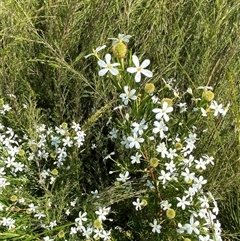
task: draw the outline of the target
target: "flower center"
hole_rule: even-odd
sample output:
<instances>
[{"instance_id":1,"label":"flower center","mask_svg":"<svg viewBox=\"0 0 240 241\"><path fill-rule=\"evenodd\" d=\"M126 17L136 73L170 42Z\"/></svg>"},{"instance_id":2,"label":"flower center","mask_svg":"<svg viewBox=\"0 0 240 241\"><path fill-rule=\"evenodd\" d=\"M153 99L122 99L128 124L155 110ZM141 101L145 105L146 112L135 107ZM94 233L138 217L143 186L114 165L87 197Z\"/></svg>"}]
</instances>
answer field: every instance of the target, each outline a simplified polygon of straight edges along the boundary
<instances>
[{"instance_id":1,"label":"flower center","mask_svg":"<svg viewBox=\"0 0 240 241\"><path fill-rule=\"evenodd\" d=\"M112 68L112 65L111 64L107 64L107 67L105 68L110 69Z\"/></svg>"}]
</instances>

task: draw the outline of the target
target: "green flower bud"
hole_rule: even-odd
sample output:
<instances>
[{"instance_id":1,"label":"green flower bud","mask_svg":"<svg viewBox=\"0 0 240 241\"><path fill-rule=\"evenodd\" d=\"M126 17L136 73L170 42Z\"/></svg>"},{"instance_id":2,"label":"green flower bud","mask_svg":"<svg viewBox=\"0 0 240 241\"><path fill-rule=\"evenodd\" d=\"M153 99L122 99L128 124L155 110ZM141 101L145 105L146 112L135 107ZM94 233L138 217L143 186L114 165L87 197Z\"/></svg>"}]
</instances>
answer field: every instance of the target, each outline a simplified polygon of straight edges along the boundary
<instances>
[{"instance_id":1,"label":"green flower bud","mask_svg":"<svg viewBox=\"0 0 240 241\"><path fill-rule=\"evenodd\" d=\"M207 101L209 102L213 100L214 98L214 93L211 91L207 91L209 90L205 91L204 91L202 95L202 98Z\"/></svg>"},{"instance_id":2,"label":"green flower bud","mask_svg":"<svg viewBox=\"0 0 240 241\"><path fill-rule=\"evenodd\" d=\"M15 195L12 195L10 198L11 202L16 202L18 199L19 198Z\"/></svg>"},{"instance_id":3,"label":"green flower bud","mask_svg":"<svg viewBox=\"0 0 240 241\"><path fill-rule=\"evenodd\" d=\"M25 151L22 149L20 149L18 153L18 155L22 157L23 156L25 155Z\"/></svg>"},{"instance_id":4,"label":"green flower bud","mask_svg":"<svg viewBox=\"0 0 240 241\"><path fill-rule=\"evenodd\" d=\"M174 210L170 208L170 210L169 208L166 212L166 216L170 219L174 219L176 215L176 214L175 210Z\"/></svg>"},{"instance_id":5,"label":"green flower bud","mask_svg":"<svg viewBox=\"0 0 240 241\"><path fill-rule=\"evenodd\" d=\"M59 175L58 174L58 170L57 169L54 169L50 172L55 176Z\"/></svg>"},{"instance_id":6,"label":"green flower bud","mask_svg":"<svg viewBox=\"0 0 240 241\"><path fill-rule=\"evenodd\" d=\"M145 86L145 92L149 93L147 94L152 94L153 93L155 89L155 85L151 83L147 83Z\"/></svg>"},{"instance_id":7,"label":"green flower bud","mask_svg":"<svg viewBox=\"0 0 240 241\"><path fill-rule=\"evenodd\" d=\"M58 234L59 239L60 238L64 238L65 234L63 230L60 230Z\"/></svg>"},{"instance_id":8,"label":"green flower bud","mask_svg":"<svg viewBox=\"0 0 240 241\"><path fill-rule=\"evenodd\" d=\"M167 102L167 103L170 108L173 104L173 103L172 99L168 98L164 98L161 100L161 104L164 104L162 103Z\"/></svg>"},{"instance_id":9,"label":"green flower bud","mask_svg":"<svg viewBox=\"0 0 240 241\"><path fill-rule=\"evenodd\" d=\"M148 203L146 199L142 199L144 200L141 200L143 204L144 207L148 205Z\"/></svg>"},{"instance_id":10,"label":"green flower bud","mask_svg":"<svg viewBox=\"0 0 240 241\"><path fill-rule=\"evenodd\" d=\"M150 161L149 161L151 166L153 167L157 167L159 163L159 160L156 158L151 158Z\"/></svg>"},{"instance_id":11,"label":"green flower bud","mask_svg":"<svg viewBox=\"0 0 240 241\"><path fill-rule=\"evenodd\" d=\"M180 142L176 142L178 143L175 143L175 149L177 150L181 150L182 148L182 144Z\"/></svg>"},{"instance_id":12,"label":"green flower bud","mask_svg":"<svg viewBox=\"0 0 240 241\"><path fill-rule=\"evenodd\" d=\"M190 241L192 240L188 238L184 238L184 241Z\"/></svg>"},{"instance_id":13,"label":"green flower bud","mask_svg":"<svg viewBox=\"0 0 240 241\"><path fill-rule=\"evenodd\" d=\"M94 227L99 229L102 228L102 222L98 219L97 218L94 222Z\"/></svg>"},{"instance_id":14,"label":"green flower bud","mask_svg":"<svg viewBox=\"0 0 240 241\"><path fill-rule=\"evenodd\" d=\"M120 58L124 58L126 56L127 50L127 46L121 41L118 42L118 43L113 46L112 51L113 49L113 53L116 57Z\"/></svg>"},{"instance_id":15,"label":"green flower bud","mask_svg":"<svg viewBox=\"0 0 240 241\"><path fill-rule=\"evenodd\" d=\"M66 122L63 122L61 125L63 129L67 129L68 125Z\"/></svg>"}]
</instances>

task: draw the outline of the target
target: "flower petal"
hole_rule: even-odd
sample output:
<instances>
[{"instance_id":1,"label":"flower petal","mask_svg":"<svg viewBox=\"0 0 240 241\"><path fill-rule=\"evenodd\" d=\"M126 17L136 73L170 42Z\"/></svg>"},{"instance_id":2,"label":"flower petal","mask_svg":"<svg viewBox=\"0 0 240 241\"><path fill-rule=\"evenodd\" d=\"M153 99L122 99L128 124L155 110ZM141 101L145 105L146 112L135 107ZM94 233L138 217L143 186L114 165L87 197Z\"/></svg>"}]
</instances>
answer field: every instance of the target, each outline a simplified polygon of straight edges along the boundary
<instances>
[{"instance_id":1,"label":"flower petal","mask_svg":"<svg viewBox=\"0 0 240 241\"><path fill-rule=\"evenodd\" d=\"M139 67L140 63L139 65L139 60L137 56L135 55L133 55L132 58L132 60L135 66L138 67Z\"/></svg>"},{"instance_id":2,"label":"flower petal","mask_svg":"<svg viewBox=\"0 0 240 241\"><path fill-rule=\"evenodd\" d=\"M111 68L110 71L111 74L114 75L118 75L119 73L119 71L115 68Z\"/></svg>"},{"instance_id":3,"label":"flower petal","mask_svg":"<svg viewBox=\"0 0 240 241\"><path fill-rule=\"evenodd\" d=\"M135 80L138 84L141 80L141 73L139 72L137 72L135 76Z\"/></svg>"},{"instance_id":4,"label":"flower petal","mask_svg":"<svg viewBox=\"0 0 240 241\"><path fill-rule=\"evenodd\" d=\"M142 74L150 78L154 75L153 74L151 71L144 69L141 71Z\"/></svg>"},{"instance_id":5,"label":"flower petal","mask_svg":"<svg viewBox=\"0 0 240 241\"><path fill-rule=\"evenodd\" d=\"M147 59L143 61L141 65L142 68L146 68L150 63L150 61L151 60Z\"/></svg>"},{"instance_id":6,"label":"flower petal","mask_svg":"<svg viewBox=\"0 0 240 241\"><path fill-rule=\"evenodd\" d=\"M135 67L129 67L128 69L127 67L127 72L132 73L136 73L137 72L137 68Z\"/></svg>"},{"instance_id":7,"label":"flower petal","mask_svg":"<svg viewBox=\"0 0 240 241\"><path fill-rule=\"evenodd\" d=\"M104 76L108 71L108 69L104 68L106 69L101 69L98 74L100 75L98 76Z\"/></svg>"},{"instance_id":8,"label":"flower petal","mask_svg":"<svg viewBox=\"0 0 240 241\"><path fill-rule=\"evenodd\" d=\"M98 65L103 68L107 67L107 64L102 60L98 60Z\"/></svg>"},{"instance_id":9,"label":"flower petal","mask_svg":"<svg viewBox=\"0 0 240 241\"><path fill-rule=\"evenodd\" d=\"M110 54L106 54L105 57L106 63L109 64L110 64L111 59L111 55Z\"/></svg>"}]
</instances>

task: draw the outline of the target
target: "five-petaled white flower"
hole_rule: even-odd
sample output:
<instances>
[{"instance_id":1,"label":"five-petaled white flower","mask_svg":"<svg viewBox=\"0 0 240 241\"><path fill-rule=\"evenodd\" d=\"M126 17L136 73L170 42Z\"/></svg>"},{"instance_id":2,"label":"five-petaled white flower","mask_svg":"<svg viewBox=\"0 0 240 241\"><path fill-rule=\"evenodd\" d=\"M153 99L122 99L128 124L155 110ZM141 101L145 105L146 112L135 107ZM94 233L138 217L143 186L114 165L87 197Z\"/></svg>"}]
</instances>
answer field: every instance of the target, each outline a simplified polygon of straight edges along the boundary
<instances>
[{"instance_id":1,"label":"five-petaled white flower","mask_svg":"<svg viewBox=\"0 0 240 241\"><path fill-rule=\"evenodd\" d=\"M133 201L133 205L134 205L136 210L138 211L139 209L140 211L144 203L141 201L140 200L138 197L136 201L137 202Z\"/></svg>"},{"instance_id":2,"label":"five-petaled white flower","mask_svg":"<svg viewBox=\"0 0 240 241\"><path fill-rule=\"evenodd\" d=\"M111 56L110 54L106 54L105 57L106 62L102 60L98 60L98 64L102 69L98 72L99 76L101 76L105 75L108 71L113 75L118 75L119 72L117 68L113 68L120 65L119 63L115 63L111 64L110 62L111 60Z\"/></svg>"},{"instance_id":3,"label":"five-petaled white flower","mask_svg":"<svg viewBox=\"0 0 240 241\"><path fill-rule=\"evenodd\" d=\"M129 100L135 100L138 98L136 97L138 96L134 95L136 91L137 90L133 89L129 91L129 87L128 86L124 86L124 91L125 93L120 94L120 98L122 98L122 100L124 104L124 105L128 105Z\"/></svg>"},{"instance_id":4,"label":"five-petaled white flower","mask_svg":"<svg viewBox=\"0 0 240 241\"><path fill-rule=\"evenodd\" d=\"M156 219L154 219L153 223L149 223L152 228L152 232L155 233L155 232L160 233L161 231L162 226L159 224L158 223Z\"/></svg>"},{"instance_id":5,"label":"five-petaled white flower","mask_svg":"<svg viewBox=\"0 0 240 241\"><path fill-rule=\"evenodd\" d=\"M200 232L198 228L197 228L199 225L200 224L199 221L194 221L194 219L193 214L190 218L190 222L189 224L185 224L184 227L186 230L188 234L192 234L192 232L196 233L198 235Z\"/></svg>"},{"instance_id":6,"label":"five-petaled white flower","mask_svg":"<svg viewBox=\"0 0 240 241\"><path fill-rule=\"evenodd\" d=\"M129 147L132 148L135 146L137 149L140 149L140 144L138 144L144 142L144 139L140 137L138 137L137 133L133 133L133 136L131 136L127 137L127 139L129 143Z\"/></svg>"},{"instance_id":7,"label":"five-petaled white flower","mask_svg":"<svg viewBox=\"0 0 240 241\"><path fill-rule=\"evenodd\" d=\"M127 171L123 174L121 173L119 174L119 178L115 179L118 181L125 182L129 179L130 179L129 174L129 172Z\"/></svg>"},{"instance_id":8,"label":"five-petaled white flower","mask_svg":"<svg viewBox=\"0 0 240 241\"><path fill-rule=\"evenodd\" d=\"M210 108L211 109L215 110L214 111L214 116L217 116L220 112L221 114L224 113L223 105L222 104L218 104L214 99L211 103Z\"/></svg>"},{"instance_id":9,"label":"five-petaled white flower","mask_svg":"<svg viewBox=\"0 0 240 241\"><path fill-rule=\"evenodd\" d=\"M173 107L167 105L169 104L167 102L163 102L162 107L163 108L156 108L152 110L155 114L156 112L156 119L158 120L163 118L167 123L169 120L168 112L169 113L171 113L173 111Z\"/></svg>"},{"instance_id":10,"label":"five-petaled white flower","mask_svg":"<svg viewBox=\"0 0 240 241\"><path fill-rule=\"evenodd\" d=\"M140 65L138 57L135 55L133 55L132 58L133 62L135 66L136 67L131 67L127 68L127 71L130 73L136 73L135 78L135 80L137 83L141 81L141 74L142 74L150 78L154 75L153 74L150 70L144 69L150 64L150 60L148 59L144 60L141 65Z\"/></svg>"}]
</instances>

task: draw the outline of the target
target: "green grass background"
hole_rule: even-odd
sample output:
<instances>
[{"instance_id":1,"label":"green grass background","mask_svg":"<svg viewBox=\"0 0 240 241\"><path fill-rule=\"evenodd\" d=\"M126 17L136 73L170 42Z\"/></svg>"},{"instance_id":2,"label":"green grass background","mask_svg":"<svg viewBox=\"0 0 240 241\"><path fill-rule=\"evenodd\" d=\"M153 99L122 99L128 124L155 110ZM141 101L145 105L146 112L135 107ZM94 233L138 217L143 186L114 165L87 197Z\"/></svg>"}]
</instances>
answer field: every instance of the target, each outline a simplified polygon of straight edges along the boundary
<instances>
[{"instance_id":1,"label":"green grass background","mask_svg":"<svg viewBox=\"0 0 240 241\"><path fill-rule=\"evenodd\" d=\"M93 48L106 43L110 47L109 37L117 37L118 33L123 33L133 35L127 47L134 53L151 60L151 66L154 73L154 83L160 87L164 84L162 78L176 78L178 89L194 88L209 85L213 87L215 95L219 101L226 103L230 102L230 109L224 121L201 123L196 124L210 130L207 135L202 136L197 150L201 153L207 152L214 155L216 163L213 169L208 173L209 187L219 200L220 210L220 218L226 236L231 240L240 240L240 136L239 97L240 61L240 0L234 0L133 0L80 0L1 0L0 6L0 96L11 100L15 113L10 121L12 125L20 126L29 131L31 127L40 121L50 125L74 120L83 124L88 136L89 147L85 158L89 158L89 163L84 165L86 187L105 189L112 180L104 178L108 169L108 163L102 163L103 156L112 149L107 139L103 141L102 136L107 135L108 130L103 127L111 114L111 104L117 97L114 89L107 79L103 80L97 76L97 64L91 59L84 60L84 56L91 52ZM91 140L96 140L96 144L102 149L102 153L93 153L90 148ZM22 104L27 102L31 107L27 114L21 114ZM9 93L17 96L16 100L9 98ZM93 116L93 108L99 112Z\"/></svg>"}]
</instances>

